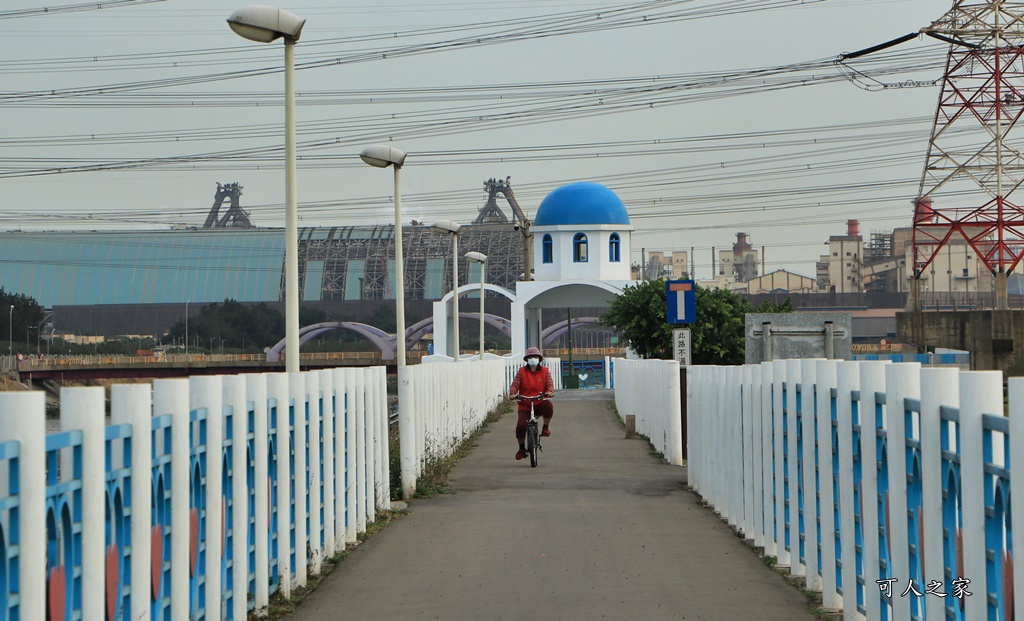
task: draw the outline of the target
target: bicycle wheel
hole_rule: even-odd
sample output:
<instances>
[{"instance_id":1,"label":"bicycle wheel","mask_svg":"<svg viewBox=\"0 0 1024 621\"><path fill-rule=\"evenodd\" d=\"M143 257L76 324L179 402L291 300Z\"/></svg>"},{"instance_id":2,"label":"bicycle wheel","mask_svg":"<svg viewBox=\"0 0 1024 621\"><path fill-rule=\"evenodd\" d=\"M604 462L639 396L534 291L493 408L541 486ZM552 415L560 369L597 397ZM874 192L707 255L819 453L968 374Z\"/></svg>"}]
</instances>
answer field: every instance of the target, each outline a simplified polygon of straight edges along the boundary
<instances>
[{"instance_id":1,"label":"bicycle wheel","mask_svg":"<svg viewBox=\"0 0 1024 621\"><path fill-rule=\"evenodd\" d=\"M535 424L528 426L527 435L527 445L530 458L531 467L537 467L539 456L538 446L539 442L537 426Z\"/></svg>"}]
</instances>

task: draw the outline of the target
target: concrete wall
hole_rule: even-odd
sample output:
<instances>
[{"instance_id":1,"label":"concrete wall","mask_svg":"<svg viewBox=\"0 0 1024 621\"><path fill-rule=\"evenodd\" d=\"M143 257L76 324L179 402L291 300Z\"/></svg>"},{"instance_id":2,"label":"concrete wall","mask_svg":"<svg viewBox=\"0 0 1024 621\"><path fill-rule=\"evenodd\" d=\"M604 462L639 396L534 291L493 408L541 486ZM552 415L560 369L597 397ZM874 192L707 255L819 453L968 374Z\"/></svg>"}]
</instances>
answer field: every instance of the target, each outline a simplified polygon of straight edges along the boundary
<instances>
[{"instance_id":1,"label":"concrete wall","mask_svg":"<svg viewBox=\"0 0 1024 621\"><path fill-rule=\"evenodd\" d=\"M1024 347L1015 348L1015 335L1024 335L1024 311L1010 310L978 310L974 311L947 311L912 313L904 312L897 313L897 340L907 343L971 351L971 370L1006 370L1014 361Z\"/></svg>"}]
</instances>

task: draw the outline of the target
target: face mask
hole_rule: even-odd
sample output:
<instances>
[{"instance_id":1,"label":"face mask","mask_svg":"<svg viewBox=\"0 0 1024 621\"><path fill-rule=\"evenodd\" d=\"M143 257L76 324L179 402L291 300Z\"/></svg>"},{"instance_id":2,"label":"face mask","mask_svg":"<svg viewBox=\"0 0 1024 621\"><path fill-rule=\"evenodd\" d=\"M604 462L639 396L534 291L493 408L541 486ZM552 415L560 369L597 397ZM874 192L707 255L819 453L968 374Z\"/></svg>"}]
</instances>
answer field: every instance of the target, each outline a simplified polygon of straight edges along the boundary
<instances>
[{"instance_id":1,"label":"face mask","mask_svg":"<svg viewBox=\"0 0 1024 621\"><path fill-rule=\"evenodd\" d=\"M531 367L536 366L540 363L538 358L530 358L526 360L528 361L527 362Z\"/></svg>"}]
</instances>

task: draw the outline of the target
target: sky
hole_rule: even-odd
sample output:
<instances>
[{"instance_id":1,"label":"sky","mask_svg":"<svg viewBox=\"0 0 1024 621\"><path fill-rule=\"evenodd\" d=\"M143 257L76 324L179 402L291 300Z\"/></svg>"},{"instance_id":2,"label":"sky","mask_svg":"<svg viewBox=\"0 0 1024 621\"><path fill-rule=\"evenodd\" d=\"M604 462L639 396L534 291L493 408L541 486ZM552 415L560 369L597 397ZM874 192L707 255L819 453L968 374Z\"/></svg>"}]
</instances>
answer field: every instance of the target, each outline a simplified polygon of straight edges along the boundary
<instances>
[{"instance_id":1,"label":"sky","mask_svg":"<svg viewBox=\"0 0 1024 621\"><path fill-rule=\"evenodd\" d=\"M829 236L846 234L846 220L857 219L864 236L910 225L912 197L917 196L936 103L948 46L923 37L837 67L836 57L914 32L948 13L953 0L663 0L619 3L588 0L336 0L277 5L307 19L296 52L299 226L336 226L393 223L393 174L363 165L357 154L368 145L388 143L408 153L401 181L404 220L471 222L485 202L484 181L506 176L529 217L548 193L567 182L592 181L611 187L627 205L634 228L631 260L639 263L641 250L694 251L697 278L711 278L712 250L730 249L740 231L765 252L766 271L784 269L811 277ZM219 182L243 184L242 204L258 227L284 225L283 45L251 43L230 31L225 19L244 4L217 0L5 1L0 11L0 230L147 229L203 225Z\"/></svg>"}]
</instances>

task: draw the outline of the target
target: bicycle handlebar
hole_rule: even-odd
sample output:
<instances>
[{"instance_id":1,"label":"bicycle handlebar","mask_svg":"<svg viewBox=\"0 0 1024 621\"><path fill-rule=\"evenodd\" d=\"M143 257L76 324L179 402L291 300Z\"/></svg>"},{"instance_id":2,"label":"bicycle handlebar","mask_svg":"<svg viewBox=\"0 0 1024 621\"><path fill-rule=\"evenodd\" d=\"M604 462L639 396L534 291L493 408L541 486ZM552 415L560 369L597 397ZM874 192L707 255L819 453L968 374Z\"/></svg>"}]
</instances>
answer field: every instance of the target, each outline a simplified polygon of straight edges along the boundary
<instances>
[{"instance_id":1,"label":"bicycle handlebar","mask_svg":"<svg viewBox=\"0 0 1024 621\"><path fill-rule=\"evenodd\" d=\"M515 395L513 398L520 401L537 401L541 400L550 399L546 394L540 394L542 395L529 396L519 395Z\"/></svg>"}]
</instances>

